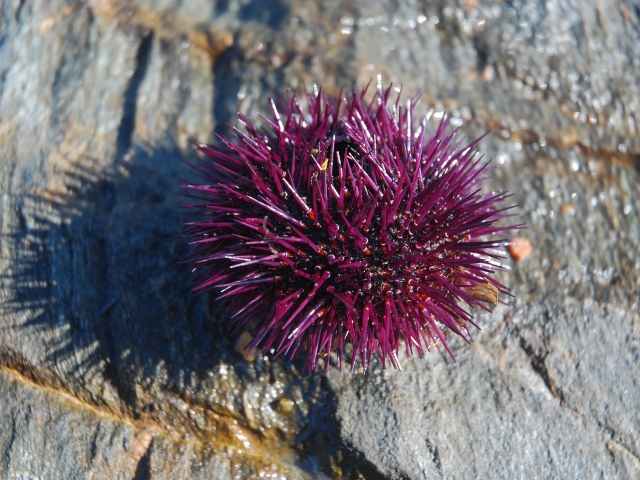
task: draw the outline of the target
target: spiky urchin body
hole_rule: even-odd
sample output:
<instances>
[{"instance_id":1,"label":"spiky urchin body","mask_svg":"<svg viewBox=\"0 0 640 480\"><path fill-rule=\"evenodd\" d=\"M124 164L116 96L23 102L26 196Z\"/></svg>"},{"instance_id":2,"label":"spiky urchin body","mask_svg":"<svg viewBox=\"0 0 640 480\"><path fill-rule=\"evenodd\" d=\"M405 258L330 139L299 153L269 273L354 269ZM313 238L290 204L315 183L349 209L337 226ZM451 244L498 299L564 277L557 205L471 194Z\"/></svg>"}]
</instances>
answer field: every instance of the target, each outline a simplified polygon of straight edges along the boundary
<instances>
[{"instance_id":1,"label":"spiky urchin body","mask_svg":"<svg viewBox=\"0 0 640 480\"><path fill-rule=\"evenodd\" d=\"M445 338L447 329L469 340L468 323L474 325L471 314L460 305L482 306L473 289L483 285L506 294L507 289L489 275L501 268L496 250L505 240L494 236L513 228L494 224L507 215L500 203L508 196L503 192L482 193L481 186L488 164L476 155L475 142L462 148L453 142L454 132L448 133L448 121L443 119L434 135L425 134L424 122L415 127L412 117L413 100L404 108L390 101L390 89L379 88L371 103L363 102L364 91L334 103L321 93L307 94L307 109L293 96L281 117L272 100L273 116L261 131L240 114L246 133L237 131L237 143L221 137L221 146L196 145L205 157L196 168L205 185L185 185L201 203L189 206L197 218L185 224L183 236L196 246L185 261L195 267L197 291L216 290L231 329L251 328L254 339L249 347L257 347L264 354L294 356L301 346L306 353L305 371L317 371L320 359L335 349L341 365L347 343L353 346L351 368L358 358L365 369L375 352L385 367L388 360L397 369L400 343L404 339L408 355L415 349L421 357L431 344L442 344L451 354Z\"/></svg>"}]
</instances>

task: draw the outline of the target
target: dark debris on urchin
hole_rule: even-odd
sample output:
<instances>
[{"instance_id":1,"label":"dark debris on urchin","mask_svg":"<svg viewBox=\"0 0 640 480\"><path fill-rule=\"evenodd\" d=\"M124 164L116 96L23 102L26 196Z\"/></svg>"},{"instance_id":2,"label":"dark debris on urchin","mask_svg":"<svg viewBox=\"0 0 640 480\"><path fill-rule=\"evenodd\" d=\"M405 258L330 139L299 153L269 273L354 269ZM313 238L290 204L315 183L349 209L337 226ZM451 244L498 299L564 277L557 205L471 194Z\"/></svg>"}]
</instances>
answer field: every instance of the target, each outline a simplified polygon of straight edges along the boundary
<instances>
[{"instance_id":1,"label":"dark debris on urchin","mask_svg":"<svg viewBox=\"0 0 640 480\"><path fill-rule=\"evenodd\" d=\"M304 370L316 372L322 357L325 373L329 365L328 356L335 349L341 366L347 345L352 344L351 369L359 361L366 370L375 352L383 364L399 368L398 355L403 340L407 354L423 355L430 345L442 345L451 354L445 337L448 330L470 341L469 323L475 326L471 314L460 305L485 308L478 286L508 294L508 289L490 276L499 269L505 237L516 226L497 226L496 222L510 215L500 203L509 196L504 192L483 192L482 185L490 164L476 153L477 140L466 145L454 142L455 130L450 132L448 119L443 119L433 136L425 132L426 120L416 124L412 117L415 98L402 107L399 98L391 99L391 88L379 87L370 103L364 101L365 90L335 102L321 92L306 93L306 109L295 95L279 111L272 99L272 118L262 117L266 128L258 130L250 120L239 114L245 132L236 129L237 141L219 137L220 145L195 145L204 156L194 167L205 184L184 186L199 203L187 206L194 219L184 224L182 235L194 248L184 261L195 271L194 291L215 291L222 307L222 318L233 331L249 328L254 338L248 348L258 348L264 355L294 357L299 350L305 354Z\"/></svg>"}]
</instances>

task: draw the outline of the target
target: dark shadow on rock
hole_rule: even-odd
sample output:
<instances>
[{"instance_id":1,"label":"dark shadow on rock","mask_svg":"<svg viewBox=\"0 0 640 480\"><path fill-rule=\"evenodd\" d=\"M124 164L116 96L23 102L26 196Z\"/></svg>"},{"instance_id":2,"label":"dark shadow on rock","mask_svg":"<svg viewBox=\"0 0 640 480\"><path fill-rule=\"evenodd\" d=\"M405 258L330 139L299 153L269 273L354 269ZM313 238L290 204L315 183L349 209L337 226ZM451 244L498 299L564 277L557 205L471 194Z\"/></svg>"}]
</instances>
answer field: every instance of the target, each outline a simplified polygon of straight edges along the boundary
<instances>
[{"instance_id":1,"label":"dark shadow on rock","mask_svg":"<svg viewBox=\"0 0 640 480\"><path fill-rule=\"evenodd\" d=\"M148 452L143 456L137 466L133 480L150 480L153 478L151 470L151 460Z\"/></svg>"},{"instance_id":2,"label":"dark shadow on rock","mask_svg":"<svg viewBox=\"0 0 640 480\"><path fill-rule=\"evenodd\" d=\"M274 29L278 28L285 19L289 18L289 6L284 2L280 0L250 0L247 4L243 6L238 17L244 22L256 21Z\"/></svg>"},{"instance_id":3,"label":"dark shadow on rock","mask_svg":"<svg viewBox=\"0 0 640 480\"><path fill-rule=\"evenodd\" d=\"M20 198L15 195L12 199L15 206L13 212L17 218L14 229L5 237L14 255L9 268L4 271L1 279L7 296L0 307L7 318L11 317L17 320L11 325L4 325L4 330L18 330L18 338L25 338L21 349L27 353L45 351L41 364L33 365L19 349L5 348L1 354L3 364L17 370L39 383L71 390L65 386L65 378L57 378L51 373L57 369L69 377L83 375L89 382L95 373L92 369L99 364L100 353L91 347L97 338L91 324L95 323L95 312L89 307L83 312L79 312L73 302L70 278L75 273L71 259L74 253L70 243L75 218L83 214L84 206L70 203L70 199L79 194L95 175L94 160L85 158L72 175L65 177L66 191L64 195L49 191L36 191L33 195ZM99 283L82 292L83 300L88 296L93 296L100 287ZM74 363L73 369L64 368L70 361ZM92 221L86 228L91 229Z\"/></svg>"},{"instance_id":4,"label":"dark shadow on rock","mask_svg":"<svg viewBox=\"0 0 640 480\"><path fill-rule=\"evenodd\" d=\"M65 195L42 191L28 198L18 199L24 205L17 212L30 211L33 218L29 226L24 218L19 221L19 229L9 234L17 262L5 274L3 280L13 294L1 306L7 313L19 315L23 312L30 317L17 327L27 336L38 335L47 352L45 368L65 364L61 371L65 375L82 375L95 364L105 363L105 376L117 386L123 401L129 405L135 402L133 392L136 380L155 374L158 363L163 362L169 379L176 379L192 371L207 370L229 354L229 341L208 318L208 305L205 297L193 298L184 269L176 264L187 248L166 240L178 233L180 228L178 172L185 169L182 152L171 146L154 149L136 146L106 173L101 171L95 161L85 158L83 168L74 167L74 173L64 173ZM90 356L84 350L97 343Z\"/></svg>"},{"instance_id":5,"label":"dark shadow on rock","mask_svg":"<svg viewBox=\"0 0 640 480\"><path fill-rule=\"evenodd\" d=\"M214 90L215 96L212 111L213 116L216 120L215 135L225 135L229 134L231 129L227 126L237 118L237 93L238 87L241 83L241 74L238 66L242 58L243 52L237 47L232 46L220 55L216 60L213 66L213 72L223 72L214 74Z\"/></svg>"},{"instance_id":6,"label":"dark shadow on rock","mask_svg":"<svg viewBox=\"0 0 640 480\"><path fill-rule=\"evenodd\" d=\"M159 405L176 397L192 402L225 416L230 412L216 403L207 404L208 393L221 394L207 381L224 367L234 372L240 391L277 380L284 384L284 397L293 398L297 390L309 410L297 409L289 426L295 431L289 446L299 451L299 468L331 474L330 459L343 458L336 462L348 477L363 465L340 440L339 427L335 420L336 400L321 376L301 377L302 359L269 361L259 356L250 363L234 350L234 340L214 318L216 307L213 297L191 293L189 274L179 262L189 248L177 241L167 241L182 229L180 178L193 178L187 162L192 161L171 142L157 148L136 144L105 173L94 159L86 158L64 177L65 195L45 191L20 200L33 219L22 219L10 239L16 255L16 264L0 279L12 293L0 308L14 318L26 318L7 328L32 343L24 348L46 352L39 365L33 366L18 352L4 352L1 362L30 376L35 382L56 388L103 407L136 418L155 418ZM102 383L110 384L117 393L117 400L102 397ZM233 400L235 412L243 412L243 393ZM256 428L241 414L237 418L247 429Z\"/></svg>"},{"instance_id":7,"label":"dark shadow on rock","mask_svg":"<svg viewBox=\"0 0 640 480\"><path fill-rule=\"evenodd\" d=\"M317 384L316 391L321 393L321 397L311 404L305 426L297 436L296 441L302 453L301 466L307 471L314 473L319 472L332 478L337 477L339 472L340 478L357 480L363 478L374 480L383 480L387 477L370 461L365 457L357 446L349 444L342 438L336 412L338 402L337 393L329 386L326 376L316 376ZM352 375L348 371L344 371L343 375ZM332 368L337 368L333 361Z\"/></svg>"}]
</instances>

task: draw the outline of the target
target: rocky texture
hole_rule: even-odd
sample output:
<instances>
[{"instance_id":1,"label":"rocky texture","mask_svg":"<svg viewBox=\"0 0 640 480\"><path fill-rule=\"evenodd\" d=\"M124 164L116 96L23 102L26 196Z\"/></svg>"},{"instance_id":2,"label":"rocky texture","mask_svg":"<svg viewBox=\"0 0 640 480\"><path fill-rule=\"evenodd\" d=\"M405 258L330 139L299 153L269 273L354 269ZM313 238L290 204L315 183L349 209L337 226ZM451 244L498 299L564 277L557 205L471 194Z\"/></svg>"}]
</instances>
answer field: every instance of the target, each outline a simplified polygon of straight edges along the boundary
<instances>
[{"instance_id":1,"label":"rocky texture","mask_svg":"<svg viewBox=\"0 0 640 480\"><path fill-rule=\"evenodd\" d=\"M245 478L265 476L292 478L633 478L640 475L639 373L640 207L638 110L640 106L639 52L640 13L633 2L511 1L365 2L209 1L9 0L0 5L0 431L1 475L47 478ZM477 317L482 329L471 346L453 343L457 364L433 352L424 359L404 359L402 371L382 371L376 365L363 375L331 370L327 377L300 377L297 364L259 358L249 363L234 351L235 342L211 321L216 306L207 298L191 296L183 269L175 264L185 249L165 240L181 230L179 178L189 178L190 140L213 141L238 110L251 115L265 107L267 95L318 82L331 93L367 83L377 73L411 91L422 88L423 107L450 111L470 137L492 129L480 148L496 161L494 185L513 191L535 252L500 277L513 288L513 303Z\"/></svg>"}]
</instances>

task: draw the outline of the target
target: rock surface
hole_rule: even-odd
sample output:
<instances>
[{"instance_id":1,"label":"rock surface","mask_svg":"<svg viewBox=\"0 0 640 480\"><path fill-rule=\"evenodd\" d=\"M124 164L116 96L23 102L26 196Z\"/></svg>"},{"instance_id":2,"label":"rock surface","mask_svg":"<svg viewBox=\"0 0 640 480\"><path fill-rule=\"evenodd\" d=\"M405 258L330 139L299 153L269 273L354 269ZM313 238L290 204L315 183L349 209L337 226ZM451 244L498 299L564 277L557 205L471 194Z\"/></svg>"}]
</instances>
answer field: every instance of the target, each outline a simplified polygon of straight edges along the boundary
<instances>
[{"instance_id":1,"label":"rock surface","mask_svg":"<svg viewBox=\"0 0 640 480\"><path fill-rule=\"evenodd\" d=\"M0 5L0 450L2 478L408 478L637 478L640 474L640 172L640 64L640 12L633 1L401 1L296 2L285 0L135 0L7 0ZM363 375L331 369L327 376L301 377L296 362L243 359L234 349L235 343L211 319L215 306L208 298L192 296L178 262L185 249L167 240L181 230L179 178L189 179L190 141L214 141L215 134L228 132L238 110L253 117L266 106L266 97L317 82L330 93L364 85L379 73L385 82L403 83L405 92L422 89L423 110L449 111L470 138L491 129L479 148L496 161L493 186L512 190L534 252L500 277L515 294L511 304L477 316L480 327L472 346L452 342L457 364L433 352L422 359L403 359L403 371L382 371L377 364Z\"/></svg>"}]
</instances>

